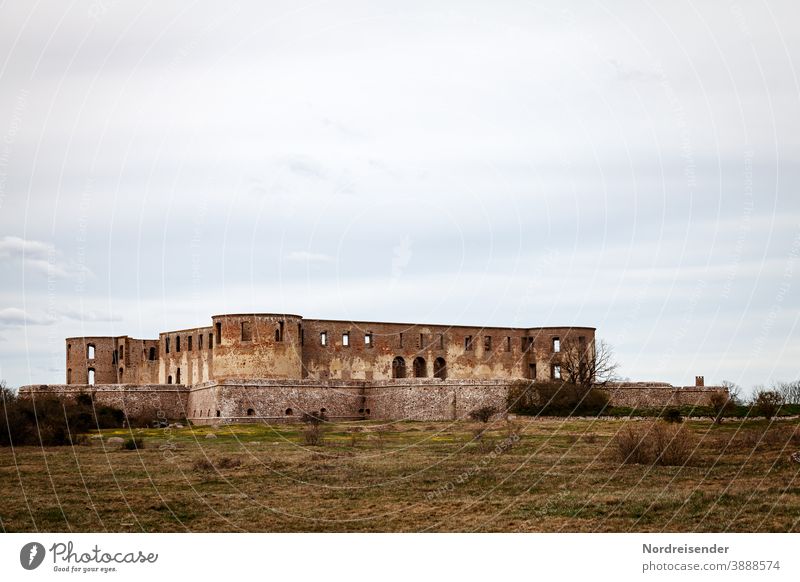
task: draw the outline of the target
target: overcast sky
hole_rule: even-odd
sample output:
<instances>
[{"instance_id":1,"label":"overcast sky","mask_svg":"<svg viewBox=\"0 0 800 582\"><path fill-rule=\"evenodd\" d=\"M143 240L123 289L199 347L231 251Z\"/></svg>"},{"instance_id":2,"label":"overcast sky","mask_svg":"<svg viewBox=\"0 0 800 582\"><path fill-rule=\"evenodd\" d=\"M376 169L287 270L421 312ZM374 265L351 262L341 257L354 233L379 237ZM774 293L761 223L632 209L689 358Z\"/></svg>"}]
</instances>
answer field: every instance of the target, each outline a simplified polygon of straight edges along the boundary
<instances>
[{"instance_id":1,"label":"overcast sky","mask_svg":"<svg viewBox=\"0 0 800 582\"><path fill-rule=\"evenodd\" d=\"M64 381L65 336L114 335L155 338L158 332L210 324L211 314L248 311L289 312L320 318L525 326L592 325L615 349L624 377L687 384L704 374L707 384L727 379L747 386L799 377L800 282L800 9L795 1L775 2L514 2L170 2L23 0L0 4L0 374L11 386Z\"/></svg>"}]
</instances>

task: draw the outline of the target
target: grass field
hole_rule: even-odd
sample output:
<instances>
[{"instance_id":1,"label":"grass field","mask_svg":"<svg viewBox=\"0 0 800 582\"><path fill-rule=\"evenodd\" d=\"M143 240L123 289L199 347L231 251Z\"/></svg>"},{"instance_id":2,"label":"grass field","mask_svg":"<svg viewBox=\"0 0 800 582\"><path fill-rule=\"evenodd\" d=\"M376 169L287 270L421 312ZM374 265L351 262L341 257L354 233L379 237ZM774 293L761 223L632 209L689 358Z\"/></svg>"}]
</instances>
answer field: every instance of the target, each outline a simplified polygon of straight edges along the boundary
<instances>
[{"instance_id":1,"label":"grass field","mask_svg":"<svg viewBox=\"0 0 800 582\"><path fill-rule=\"evenodd\" d=\"M686 466L649 466L622 464L615 455L613 436L637 420L545 419L519 418L492 424L479 442L472 439L477 423L357 422L325 425L325 446L305 446L302 425L246 425L172 429L108 430L85 446L0 448L0 529L7 531L439 531L713 531L800 531L800 465L789 456L800 449L797 420L726 422L718 427L707 421L685 421L697 447ZM108 437L143 437L145 449L129 451L103 443Z\"/></svg>"}]
</instances>

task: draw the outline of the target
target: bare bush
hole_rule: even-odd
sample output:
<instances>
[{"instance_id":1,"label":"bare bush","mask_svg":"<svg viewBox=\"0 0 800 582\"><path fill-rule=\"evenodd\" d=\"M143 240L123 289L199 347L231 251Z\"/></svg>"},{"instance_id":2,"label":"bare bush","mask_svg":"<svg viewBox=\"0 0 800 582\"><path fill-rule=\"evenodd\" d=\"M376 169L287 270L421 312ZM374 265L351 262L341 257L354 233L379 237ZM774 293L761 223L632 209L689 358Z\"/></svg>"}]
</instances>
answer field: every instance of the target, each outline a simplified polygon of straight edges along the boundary
<instances>
[{"instance_id":1,"label":"bare bush","mask_svg":"<svg viewBox=\"0 0 800 582\"><path fill-rule=\"evenodd\" d=\"M192 469L197 472L205 473L214 471L215 469L212 463L208 459L202 458L194 461L192 465Z\"/></svg>"},{"instance_id":2,"label":"bare bush","mask_svg":"<svg viewBox=\"0 0 800 582\"><path fill-rule=\"evenodd\" d=\"M619 431L612 441L618 459L625 464L633 464L675 466L680 466L688 464L695 446L695 440L685 427L660 421L643 423L637 426L629 424Z\"/></svg>"},{"instance_id":3,"label":"bare bush","mask_svg":"<svg viewBox=\"0 0 800 582\"><path fill-rule=\"evenodd\" d=\"M759 389L754 396L752 407L755 414L760 416L764 416L767 420L771 420L779 411L784 402L782 394L775 390L769 390Z\"/></svg>"},{"instance_id":4,"label":"bare bush","mask_svg":"<svg viewBox=\"0 0 800 582\"><path fill-rule=\"evenodd\" d=\"M216 467L220 469L234 469L239 467L243 464L239 457L222 457L216 462Z\"/></svg>"},{"instance_id":5,"label":"bare bush","mask_svg":"<svg viewBox=\"0 0 800 582\"><path fill-rule=\"evenodd\" d=\"M493 406L489 406L487 405L473 410L468 414L469 418L475 421L483 423L488 423L492 416L493 416L499 411Z\"/></svg>"},{"instance_id":6,"label":"bare bush","mask_svg":"<svg viewBox=\"0 0 800 582\"><path fill-rule=\"evenodd\" d=\"M723 392L714 392L709 399L709 403L715 414L714 419L714 424L721 424L724 416L734 409L735 405L729 393L727 394Z\"/></svg>"},{"instance_id":7,"label":"bare bush","mask_svg":"<svg viewBox=\"0 0 800 582\"><path fill-rule=\"evenodd\" d=\"M324 444L324 435L322 426L318 423L309 423L303 431L303 436L305 444L309 446L320 446Z\"/></svg>"}]
</instances>

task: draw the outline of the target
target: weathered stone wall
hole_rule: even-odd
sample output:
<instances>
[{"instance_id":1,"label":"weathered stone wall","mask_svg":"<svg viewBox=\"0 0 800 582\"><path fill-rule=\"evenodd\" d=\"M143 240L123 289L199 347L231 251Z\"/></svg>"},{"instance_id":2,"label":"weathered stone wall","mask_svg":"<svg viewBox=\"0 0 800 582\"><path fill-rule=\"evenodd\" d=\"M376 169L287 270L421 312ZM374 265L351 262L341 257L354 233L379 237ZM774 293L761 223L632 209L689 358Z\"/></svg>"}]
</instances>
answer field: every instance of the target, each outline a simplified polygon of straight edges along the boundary
<instances>
[{"instance_id":1,"label":"weathered stone wall","mask_svg":"<svg viewBox=\"0 0 800 582\"><path fill-rule=\"evenodd\" d=\"M66 338L66 377L67 384L85 384L89 382L89 369L95 369L95 384L118 382L118 368L116 358L117 338L113 337L90 336ZM94 346L94 358L89 357L89 346Z\"/></svg>"},{"instance_id":2,"label":"weathered stone wall","mask_svg":"<svg viewBox=\"0 0 800 582\"><path fill-rule=\"evenodd\" d=\"M254 421L269 422L298 420L304 412L323 412L332 419L441 420L465 419L472 410L485 406L494 406L501 414L506 411L509 382L505 380L408 378L402 380L352 381L334 380L229 379L208 382L190 388L176 385L54 385L28 386L21 389L23 397L46 393L71 398L81 393L92 393L97 403L116 406L135 416L178 418L186 417L199 424ZM708 405L711 394L725 390L720 387L675 387L668 384L646 383L629 383L609 386L610 403L615 406L656 407L687 405Z\"/></svg>"},{"instance_id":3,"label":"weathered stone wall","mask_svg":"<svg viewBox=\"0 0 800 582\"><path fill-rule=\"evenodd\" d=\"M221 315L212 317L214 331L215 343L213 350L213 376L208 379L219 380L229 378L261 378L298 379L302 378L302 355L299 336L301 320L299 316L284 314L242 314L238 315ZM245 328L249 334L245 336Z\"/></svg>"},{"instance_id":4,"label":"weathered stone wall","mask_svg":"<svg viewBox=\"0 0 800 582\"><path fill-rule=\"evenodd\" d=\"M535 377L541 381L551 378L552 365L559 362L560 354L553 351L553 339L558 338L563 345L582 337L588 346L594 342L595 328L514 328L443 326L415 324L362 322L303 319L302 324L304 341L302 347L304 376L312 379L381 380L393 378L393 362L396 357L404 358L406 378L417 377L414 362L417 358L422 358L423 377L436 378L436 360L441 357L446 364L446 379L507 379L531 377L534 371L530 364L536 364ZM326 334L327 345L322 344L321 335ZM367 334L372 338L369 344L364 341ZM346 333L349 346L343 341ZM471 349L466 348L471 337Z\"/></svg>"},{"instance_id":5,"label":"weathered stone wall","mask_svg":"<svg viewBox=\"0 0 800 582\"><path fill-rule=\"evenodd\" d=\"M173 419L179 419L187 417L187 405L189 398L189 391L185 387L161 385L133 385L117 384L95 385L82 384L84 385L34 385L21 387L19 391L21 397L32 398L45 395L69 399L74 399L80 394L90 394L97 405L106 405L118 408L126 412L130 417L141 417Z\"/></svg>"},{"instance_id":6,"label":"weathered stone wall","mask_svg":"<svg viewBox=\"0 0 800 582\"><path fill-rule=\"evenodd\" d=\"M623 383L609 385L605 390L609 395L611 404L615 406L632 407L658 407L692 405L709 406L711 395L717 393L727 393L726 388L719 386L708 386L700 387L694 386L678 387L663 383L649 382Z\"/></svg>"},{"instance_id":7,"label":"weathered stone wall","mask_svg":"<svg viewBox=\"0 0 800 582\"><path fill-rule=\"evenodd\" d=\"M472 411L485 406L492 406L500 413L506 412L508 387L508 382L499 380L466 380L448 379L443 381L435 380L418 380L378 382L368 388L365 406L369 408L374 418L397 420L453 420L467 418Z\"/></svg>"},{"instance_id":8,"label":"weathered stone wall","mask_svg":"<svg viewBox=\"0 0 800 582\"><path fill-rule=\"evenodd\" d=\"M357 383L337 382L322 384L313 381L268 379L257 381L228 379L199 386L192 388L189 396L190 419L199 424L226 422L266 421L270 422L298 420L305 412L314 413L323 411L329 419L357 419L370 417L364 406L364 386Z\"/></svg>"},{"instance_id":9,"label":"weathered stone wall","mask_svg":"<svg viewBox=\"0 0 800 582\"><path fill-rule=\"evenodd\" d=\"M471 411L484 406L493 406L501 412L505 412L507 383L495 380L450 380L422 379L394 380L380 382L293 380L263 380L257 381L229 379L192 388L189 397L189 418L199 424L251 421L296 421L305 412L323 412L331 419L449 420L465 418Z\"/></svg>"},{"instance_id":10,"label":"weathered stone wall","mask_svg":"<svg viewBox=\"0 0 800 582\"><path fill-rule=\"evenodd\" d=\"M159 383L190 385L209 381L213 376L213 351L210 346L213 346L213 335L211 326L161 333L158 340L160 357L157 376Z\"/></svg>"}]
</instances>

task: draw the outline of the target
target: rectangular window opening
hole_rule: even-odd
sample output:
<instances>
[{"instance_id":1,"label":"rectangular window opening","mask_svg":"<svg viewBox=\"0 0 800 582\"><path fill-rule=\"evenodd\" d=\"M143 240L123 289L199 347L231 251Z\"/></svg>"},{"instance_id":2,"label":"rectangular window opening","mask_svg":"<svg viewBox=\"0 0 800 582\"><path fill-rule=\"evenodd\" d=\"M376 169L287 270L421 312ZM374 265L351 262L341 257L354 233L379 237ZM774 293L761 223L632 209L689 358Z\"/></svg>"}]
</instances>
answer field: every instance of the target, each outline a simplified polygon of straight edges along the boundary
<instances>
[{"instance_id":1,"label":"rectangular window opening","mask_svg":"<svg viewBox=\"0 0 800 582\"><path fill-rule=\"evenodd\" d=\"M560 352L560 338L555 336L552 340L552 351L555 353Z\"/></svg>"},{"instance_id":2,"label":"rectangular window opening","mask_svg":"<svg viewBox=\"0 0 800 582\"><path fill-rule=\"evenodd\" d=\"M192 351L193 349L193 336L189 335L188 337L187 335L187 349L188 351Z\"/></svg>"},{"instance_id":3,"label":"rectangular window opening","mask_svg":"<svg viewBox=\"0 0 800 582\"><path fill-rule=\"evenodd\" d=\"M491 351L492 347L492 337L490 336L485 336L484 339L484 351Z\"/></svg>"},{"instance_id":4,"label":"rectangular window opening","mask_svg":"<svg viewBox=\"0 0 800 582\"><path fill-rule=\"evenodd\" d=\"M507 352L511 352L512 350L512 338L509 336L507 336L506 339L505 351Z\"/></svg>"},{"instance_id":5,"label":"rectangular window opening","mask_svg":"<svg viewBox=\"0 0 800 582\"><path fill-rule=\"evenodd\" d=\"M321 332L320 335L320 342L322 346L326 346L327 344L327 332Z\"/></svg>"},{"instance_id":6,"label":"rectangular window opening","mask_svg":"<svg viewBox=\"0 0 800 582\"><path fill-rule=\"evenodd\" d=\"M241 324L241 341L252 341L252 336L251 323L248 321L242 321Z\"/></svg>"},{"instance_id":7,"label":"rectangular window opening","mask_svg":"<svg viewBox=\"0 0 800 582\"><path fill-rule=\"evenodd\" d=\"M221 344L222 330L221 322L217 322L216 325L216 344L219 345Z\"/></svg>"},{"instance_id":8,"label":"rectangular window opening","mask_svg":"<svg viewBox=\"0 0 800 582\"><path fill-rule=\"evenodd\" d=\"M347 347L348 345L349 347L349 332L344 332L342 335L342 345Z\"/></svg>"},{"instance_id":9,"label":"rectangular window opening","mask_svg":"<svg viewBox=\"0 0 800 582\"><path fill-rule=\"evenodd\" d=\"M473 349L473 336L469 335L465 337L465 350L469 351Z\"/></svg>"},{"instance_id":10,"label":"rectangular window opening","mask_svg":"<svg viewBox=\"0 0 800 582\"><path fill-rule=\"evenodd\" d=\"M370 347L372 346L372 334L373 333L369 332L364 335L364 340L365 346Z\"/></svg>"}]
</instances>

